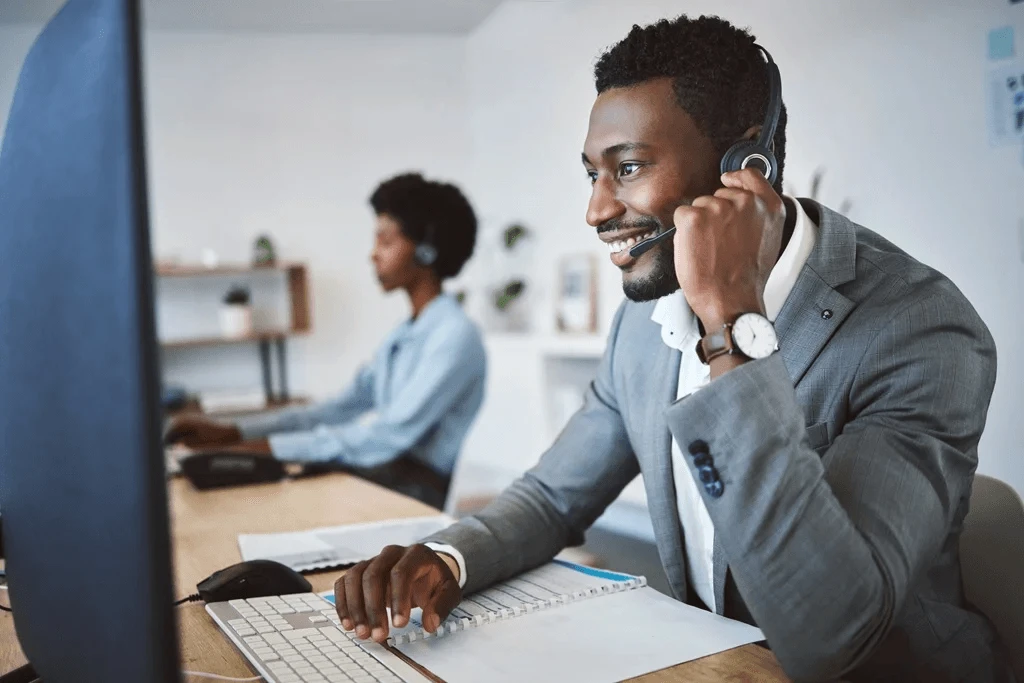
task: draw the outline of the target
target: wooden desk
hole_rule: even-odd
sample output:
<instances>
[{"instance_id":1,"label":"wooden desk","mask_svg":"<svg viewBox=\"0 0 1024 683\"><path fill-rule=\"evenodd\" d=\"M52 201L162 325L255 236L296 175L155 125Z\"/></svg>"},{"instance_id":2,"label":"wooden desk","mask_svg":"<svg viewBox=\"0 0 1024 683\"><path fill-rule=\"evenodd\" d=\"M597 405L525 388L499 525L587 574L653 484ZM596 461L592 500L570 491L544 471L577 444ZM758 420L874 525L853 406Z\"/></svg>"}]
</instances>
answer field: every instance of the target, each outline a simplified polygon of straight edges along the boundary
<instances>
[{"instance_id":1,"label":"wooden desk","mask_svg":"<svg viewBox=\"0 0 1024 683\"><path fill-rule=\"evenodd\" d=\"M410 516L429 516L437 512L421 503L349 476L337 474L296 481L199 493L181 478L169 483L177 594L180 598L195 592L195 585L214 571L240 561L236 534L243 532L275 532ZM788 681L769 651L749 645L635 679L647 683L718 683L725 681L768 683ZM179 607L183 668L245 678L256 674L207 615L201 602ZM0 674L14 669L25 662L15 638L11 614L0 612ZM334 571L307 575L315 591L329 590L341 572Z\"/></svg>"}]
</instances>

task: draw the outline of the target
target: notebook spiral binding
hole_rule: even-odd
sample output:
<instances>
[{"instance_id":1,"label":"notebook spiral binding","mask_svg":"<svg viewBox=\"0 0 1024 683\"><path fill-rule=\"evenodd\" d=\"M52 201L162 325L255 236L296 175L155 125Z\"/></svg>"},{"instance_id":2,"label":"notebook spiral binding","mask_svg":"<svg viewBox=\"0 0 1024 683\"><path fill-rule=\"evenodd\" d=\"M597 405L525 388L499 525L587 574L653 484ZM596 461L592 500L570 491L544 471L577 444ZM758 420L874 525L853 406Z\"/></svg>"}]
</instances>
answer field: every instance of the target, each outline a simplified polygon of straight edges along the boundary
<instances>
[{"instance_id":1,"label":"notebook spiral binding","mask_svg":"<svg viewBox=\"0 0 1024 683\"><path fill-rule=\"evenodd\" d=\"M588 589L566 594L547 600L541 600L531 603L525 603L525 607L506 608L502 610L468 618L449 617L439 627L436 633L432 634L421 628L404 634L399 634L388 638L388 644L392 647L430 638L436 638L473 628L489 623L510 619L534 612L606 594L616 593L645 587L647 582L645 577L640 576L628 581Z\"/></svg>"}]
</instances>

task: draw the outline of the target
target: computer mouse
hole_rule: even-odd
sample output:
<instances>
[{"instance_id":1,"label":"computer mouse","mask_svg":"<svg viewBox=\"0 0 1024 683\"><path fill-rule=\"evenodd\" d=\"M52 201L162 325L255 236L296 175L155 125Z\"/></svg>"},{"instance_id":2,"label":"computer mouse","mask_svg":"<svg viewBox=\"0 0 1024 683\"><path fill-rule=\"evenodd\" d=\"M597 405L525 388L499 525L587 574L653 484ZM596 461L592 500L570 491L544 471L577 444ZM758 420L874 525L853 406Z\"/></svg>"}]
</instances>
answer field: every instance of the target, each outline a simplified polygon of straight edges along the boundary
<instances>
[{"instance_id":1,"label":"computer mouse","mask_svg":"<svg viewBox=\"0 0 1024 683\"><path fill-rule=\"evenodd\" d=\"M312 587L307 579L286 565L270 560L254 560L236 564L216 572L197 585L198 595L207 603L260 597L312 592Z\"/></svg>"}]
</instances>

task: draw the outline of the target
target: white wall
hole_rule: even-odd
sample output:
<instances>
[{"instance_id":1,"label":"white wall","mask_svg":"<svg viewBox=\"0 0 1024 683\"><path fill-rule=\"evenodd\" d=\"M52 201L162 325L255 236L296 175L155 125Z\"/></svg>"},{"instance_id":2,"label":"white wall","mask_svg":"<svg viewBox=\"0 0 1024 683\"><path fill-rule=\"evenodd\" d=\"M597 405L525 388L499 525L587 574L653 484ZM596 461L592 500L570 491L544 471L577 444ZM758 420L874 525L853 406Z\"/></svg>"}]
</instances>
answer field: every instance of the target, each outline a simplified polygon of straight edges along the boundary
<instances>
[{"instance_id":1,"label":"white wall","mask_svg":"<svg viewBox=\"0 0 1024 683\"><path fill-rule=\"evenodd\" d=\"M463 84L464 39L450 37L230 34L198 34L163 32L148 35L146 61L154 252L196 262L203 247L213 248L226 261L249 260L252 240L263 231L273 235L282 258L309 262L313 283L314 335L291 342L292 389L318 398L340 390L351 378L356 366L371 355L385 333L409 311L402 295L386 297L379 290L369 261L374 225L367 199L379 181L402 170L421 169L430 176L458 179L467 173L468 139L464 132L467 113ZM256 350L247 348L167 353L164 358L170 375L196 386L259 385Z\"/></svg>"},{"instance_id":2,"label":"white wall","mask_svg":"<svg viewBox=\"0 0 1024 683\"><path fill-rule=\"evenodd\" d=\"M0 140L1 142L16 84L16 80L23 61L32 43L40 30L40 26L26 25L0 25Z\"/></svg>"},{"instance_id":3,"label":"white wall","mask_svg":"<svg viewBox=\"0 0 1024 683\"><path fill-rule=\"evenodd\" d=\"M854 202L851 216L950 276L975 305L992 330L1000 350L998 381L981 450L981 471L1002 477L1024 494L1024 421L1019 420L1024 363L1017 349L1024 330L1021 302L1024 274L1017 224L1024 216L1024 172L1021 147L990 149L987 140L985 112L986 37L988 29L1010 23L1024 36L1024 6L1011 6L1004 0L950 0L924 4L911 0L793 0L775 4L749 0L636 0L626 3L603 0L571 0L555 3L509 1L470 36L467 51L473 158L467 185L483 214L495 224L520 219L540 232L539 241L551 254L540 258L537 286L550 294L557 254L591 249L602 262L601 323L605 328L621 297L619 278L583 219L589 190L579 159L593 97L592 64L603 48L624 37L632 25L678 14L716 13L751 29L772 52L781 69L790 119L786 177L793 192L807 193L811 173L819 164L827 167L821 199L836 207L848 196ZM527 430L502 429L495 427L473 435L474 444L505 464L526 466L538 456ZM553 304L549 295L536 309L536 328L551 329ZM525 397L503 400L499 410L505 413Z\"/></svg>"},{"instance_id":4,"label":"white wall","mask_svg":"<svg viewBox=\"0 0 1024 683\"><path fill-rule=\"evenodd\" d=\"M372 36L292 34L147 32L145 43L145 75L153 248L157 258L177 257L185 262L197 263L204 247L215 249L223 262L248 262L254 237L266 231L275 239L280 257L309 263L312 280L314 334L290 343L291 392L321 397L339 391L351 378L358 364L369 358L385 333L409 312L403 296L381 294L368 259L375 225L367 199L379 181L404 170L422 170L430 177L459 180L468 173L467 109L463 74L465 38L450 36ZM261 386L257 350L247 346L168 351L164 356L166 376L193 389L254 388ZM18 69L39 26L0 27L0 123L5 123ZM180 337L205 323L175 314L160 316L161 331ZM206 302L214 301L231 282L223 280L185 289ZM197 304L197 315L216 325L215 308ZM176 300L182 301L181 282L172 283Z\"/></svg>"}]
</instances>

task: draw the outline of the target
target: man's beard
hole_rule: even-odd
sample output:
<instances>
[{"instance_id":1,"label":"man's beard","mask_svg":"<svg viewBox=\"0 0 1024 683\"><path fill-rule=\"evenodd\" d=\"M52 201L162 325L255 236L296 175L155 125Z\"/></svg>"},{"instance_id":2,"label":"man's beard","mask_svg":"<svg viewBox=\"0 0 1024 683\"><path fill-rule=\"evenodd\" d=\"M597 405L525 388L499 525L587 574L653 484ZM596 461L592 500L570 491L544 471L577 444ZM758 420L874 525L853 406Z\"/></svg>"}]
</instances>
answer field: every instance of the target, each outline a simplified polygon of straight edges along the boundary
<instances>
[{"instance_id":1,"label":"man's beard","mask_svg":"<svg viewBox=\"0 0 1024 683\"><path fill-rule=\"evenodd\" d=\"M640 278L624 279L623 284L623 290L626 297L635 302L642 302L655 300L673 293L679 289L678 281L675 270L673 245L671 240L656 246L649 254L649 258L654 259L646 276Z\"/></svg>"},{"instance_id":2,"label":"man's beard","mask_svg":"<svg viewBox=\"0 0 1024 683\"><path fill-rule=\"evenodd\" d=\"M649 258L653 259L648 276L623 281L623 290L626 297L635 302L651 301L675 292L679 287L675 271L672 241L670 240L654 247L649 253ZM655 216L640 216L628 222L620 218L609 220L597 229L598 233L640 228L648 232L656 230L660 234L666 230L664 222Z\"/></svg>"}]
</instances>

